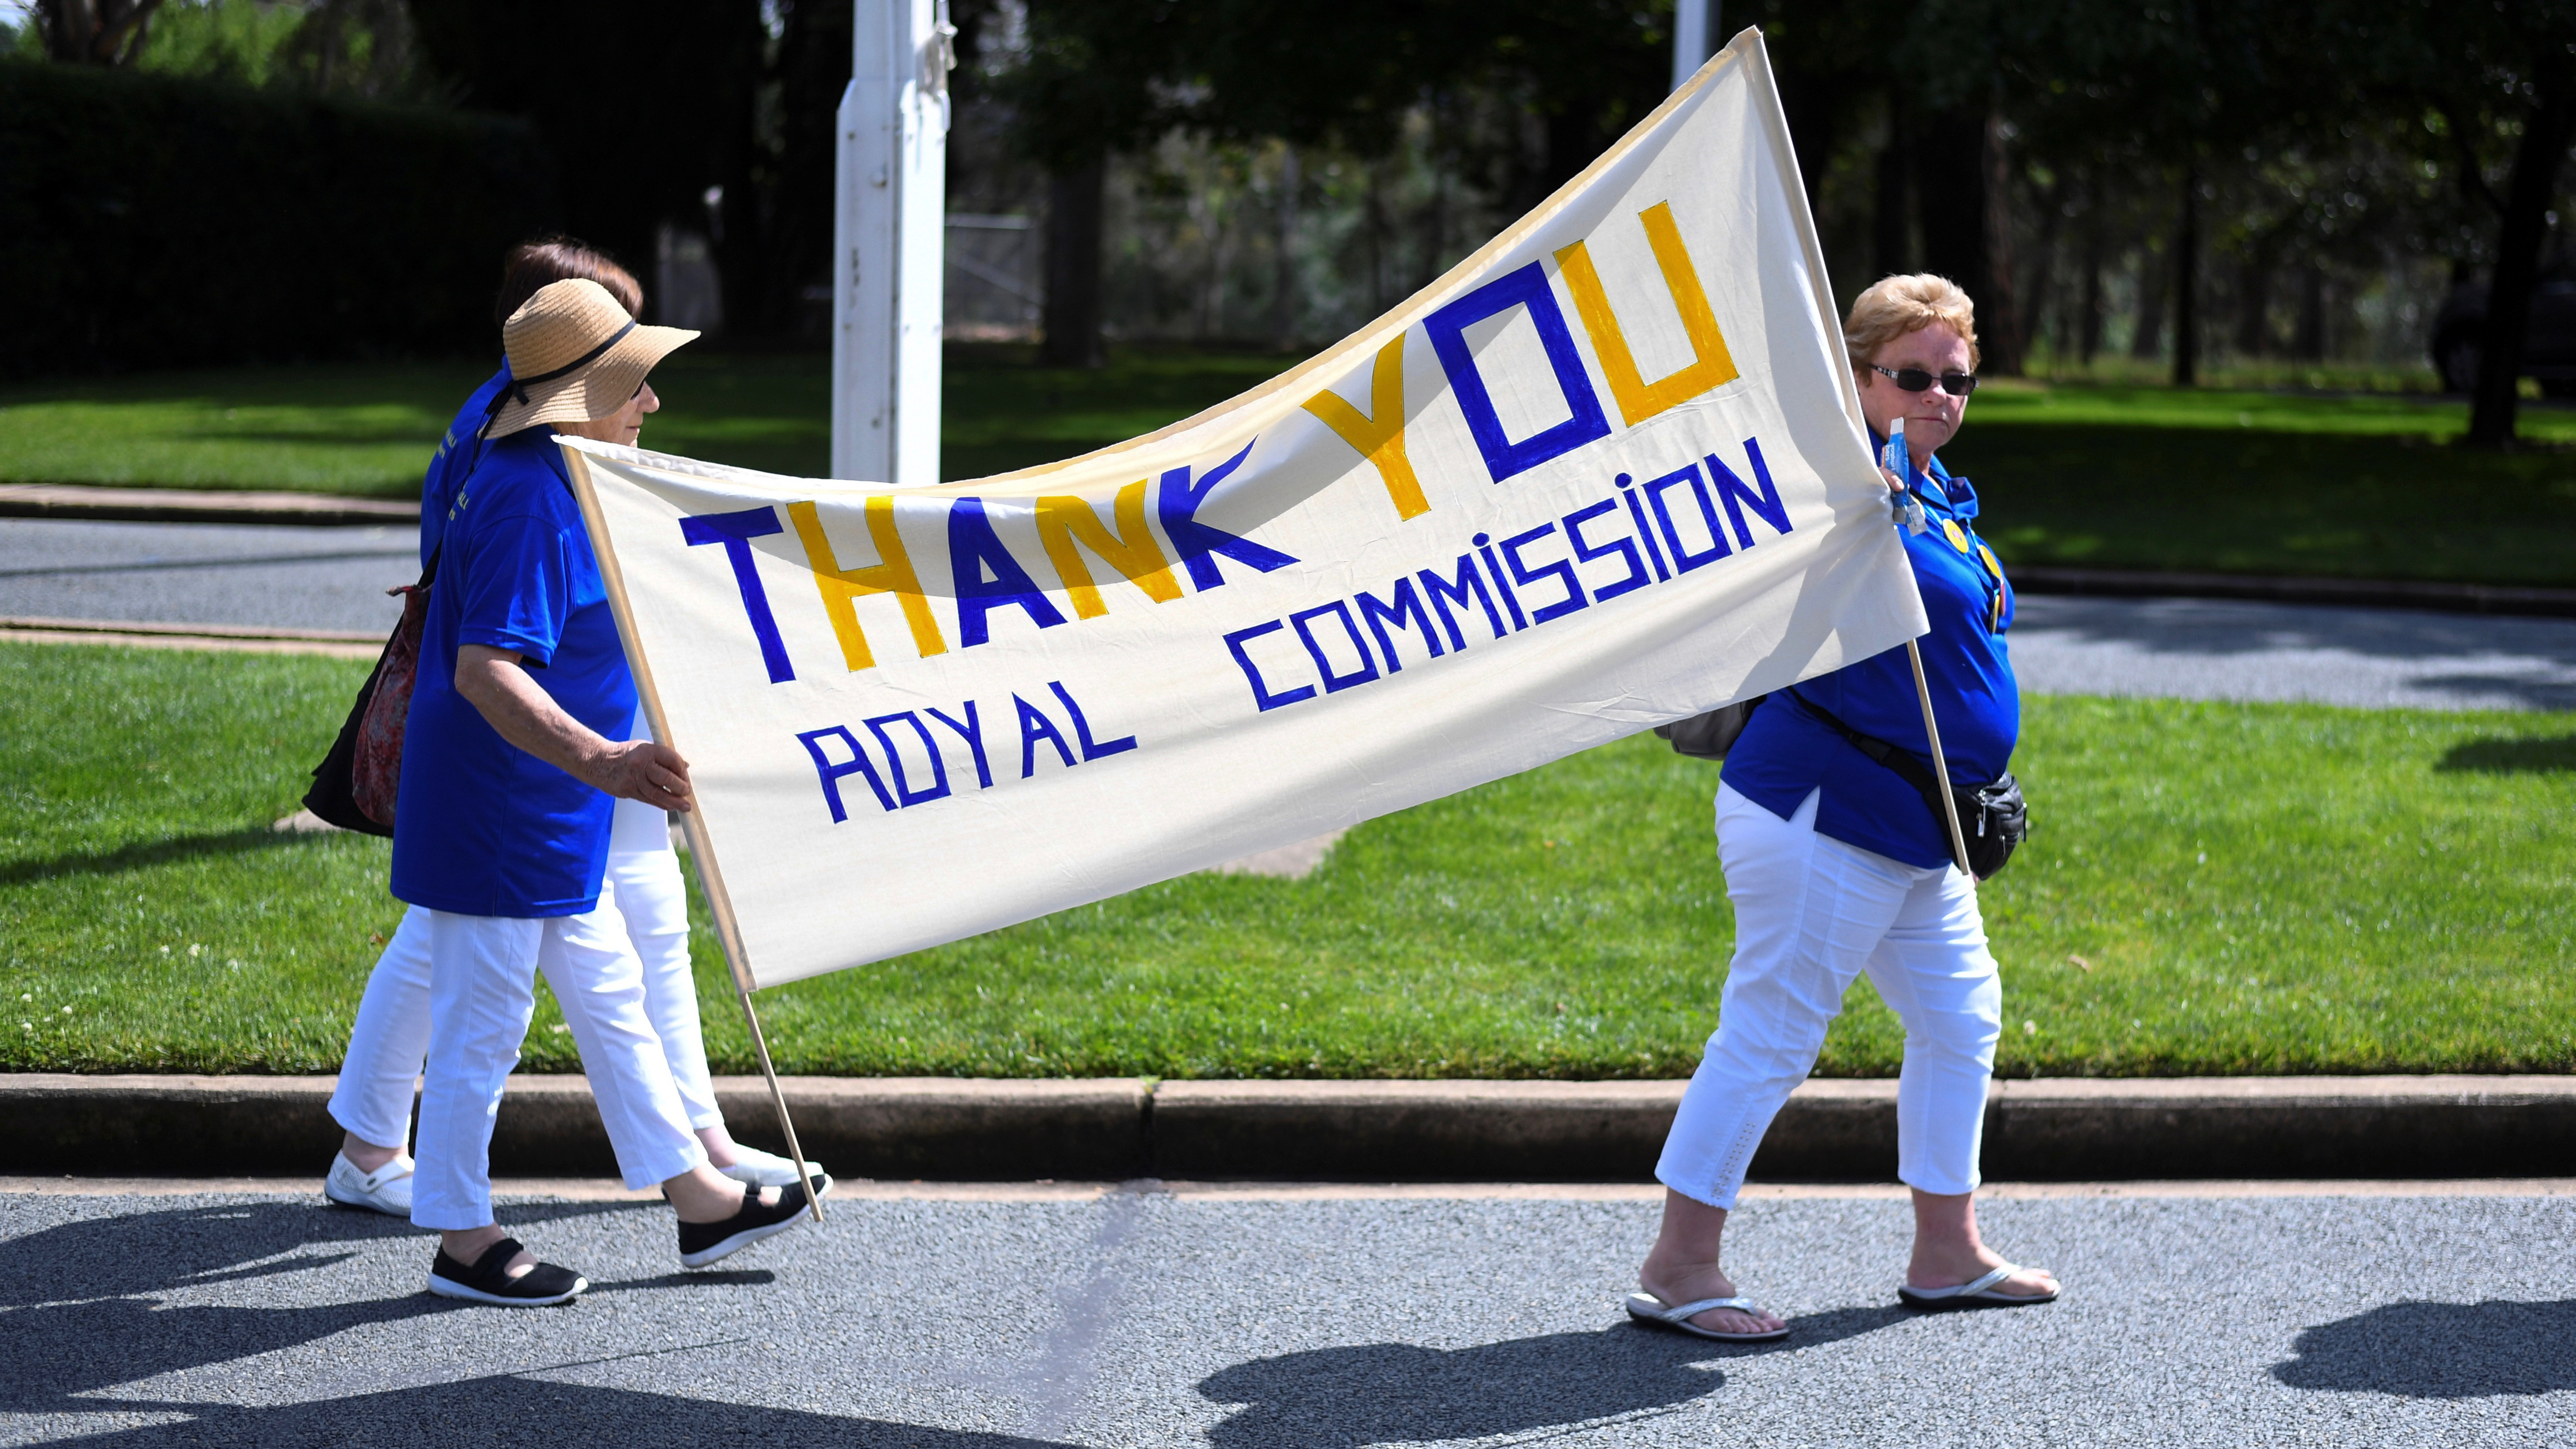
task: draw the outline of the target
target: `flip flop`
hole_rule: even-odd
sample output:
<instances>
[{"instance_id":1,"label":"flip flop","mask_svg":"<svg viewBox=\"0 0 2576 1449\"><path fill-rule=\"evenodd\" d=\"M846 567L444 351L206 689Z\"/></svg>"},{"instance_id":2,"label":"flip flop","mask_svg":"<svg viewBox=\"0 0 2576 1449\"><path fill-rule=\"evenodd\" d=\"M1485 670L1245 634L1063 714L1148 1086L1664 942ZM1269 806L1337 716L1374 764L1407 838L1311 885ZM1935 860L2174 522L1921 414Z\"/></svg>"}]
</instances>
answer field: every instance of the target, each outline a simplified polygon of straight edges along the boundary
<instances>
[{"instance_id":1,"label":"flip flop","mask_svg":"<svg viewBox=\"0 0 2576 1449\"><path fill-rule=\"evenodd\" d=\"M1729 1309L1752 1314L1763 1313L1750 1298L1740 1296L1703 1299L1671 1307L1654 1295L1636 1291L1625 1299L1626 1310L1633 1319L1707 1339L1730 1342L1765 1342L1785 1338L1791 1330L1786 1324L1774 1331L1747 1333L1725 1332L1703 1328L1689 1321L1698 1314L1715 1309Z\"/></svg>"},{"instance_id":2,"label":"flip flop","mask_svg":"<svg viewBox=\"0 0 2576 1449\"><path fill-rule=\"evenodd\" d=\"M1960 1286L1939 1288L1920 1288L1910 1285L1899 1285L1898 1296L1909 1306L1919 1309L1932 1309L1977 1306L2028 1306L2054 1301L2059 1295L2058 1289L2036 1295L2021 1295L1996 1292L1994 1287L2007 1279L2028 1270L2008 1262Z\"/></svg>"}]
</instances>

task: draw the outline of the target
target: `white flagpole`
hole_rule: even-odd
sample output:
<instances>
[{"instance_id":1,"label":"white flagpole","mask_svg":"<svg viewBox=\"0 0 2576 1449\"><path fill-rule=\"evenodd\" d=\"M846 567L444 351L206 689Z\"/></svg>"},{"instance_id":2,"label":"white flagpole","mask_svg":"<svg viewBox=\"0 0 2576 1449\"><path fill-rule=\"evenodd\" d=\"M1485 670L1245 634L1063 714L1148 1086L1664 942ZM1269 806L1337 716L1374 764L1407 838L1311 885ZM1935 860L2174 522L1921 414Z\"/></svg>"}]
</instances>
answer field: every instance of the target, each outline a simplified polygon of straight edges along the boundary
<instances>
[{"instance_id":1,"label":"white flagpole","mask_svg":"<svg viewBox=\"0 0 2576 1449\"><path fill-rule=\"evenodd\" d=\"M864 0L855 10L853 74L838 111L833 293L832 477L917 487L939 482L946 136L950 109L946 80L953 54L947 0Z\"/></svg>"}]
</instances>

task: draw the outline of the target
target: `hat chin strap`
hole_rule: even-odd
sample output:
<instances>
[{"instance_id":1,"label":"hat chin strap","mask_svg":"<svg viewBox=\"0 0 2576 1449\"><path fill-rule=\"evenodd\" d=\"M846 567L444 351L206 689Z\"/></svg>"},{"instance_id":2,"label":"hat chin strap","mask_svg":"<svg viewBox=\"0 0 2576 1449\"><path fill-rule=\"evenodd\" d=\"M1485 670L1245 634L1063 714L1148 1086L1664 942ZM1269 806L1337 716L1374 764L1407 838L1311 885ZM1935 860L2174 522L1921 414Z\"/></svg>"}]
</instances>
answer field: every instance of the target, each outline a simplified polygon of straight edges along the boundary
<instances>
[{"instance_id":1,"label":"hat chin strap","mask_svg":"<svg viewBox=\"0 0 2576 1449\"><path fill-rule=\"evenodd\" d=\"M507 393L522 405L530 403L528 388L558 379L577 371L598 359L636 328L637 322L632 319L604 341L570 363L548 372L525 378L514 378Z\"/></svg>"}]
</instances>

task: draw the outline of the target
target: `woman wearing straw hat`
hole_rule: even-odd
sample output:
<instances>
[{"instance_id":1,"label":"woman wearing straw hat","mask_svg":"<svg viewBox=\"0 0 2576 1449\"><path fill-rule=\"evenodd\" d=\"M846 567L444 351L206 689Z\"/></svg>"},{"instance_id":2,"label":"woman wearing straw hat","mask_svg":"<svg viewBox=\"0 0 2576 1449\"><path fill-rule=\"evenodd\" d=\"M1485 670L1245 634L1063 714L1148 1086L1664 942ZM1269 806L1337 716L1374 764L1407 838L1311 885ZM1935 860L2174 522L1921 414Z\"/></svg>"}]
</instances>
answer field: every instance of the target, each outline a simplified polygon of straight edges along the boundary
<instances>
[{"instance_id":1,"label":"woman wearing straw hat","mask_svg":"<svg viewBox=\"0 0 2576 1449\"><path fill-rule=\"evenodd\" d=\"M735 1181L782 1186L800 1177L790 1160L733 1142L715 1097L705 1058L690 959L685 891L663 811L640 800L616 801L601 910L616 910L643 965L644 1003L692 1125L714 1168ZM330 1201L410 1218L414 1165L407 1152L415 1082L421 1074L428 1042L428 913L408 910L370 974L329 1109L345 1133L323 1184ZM543 286L576 277L596 282L630 315L640 315L643 291L633 276L605 254L559 235L515 246L506 256L495 306L496 331ZM456 493L489 442L486 429L513 378L506 362L461 408L431 462L424 485L421 552L424 568L433 567ZM830 1179L809 1163L805 1174L819 1196L828 1191ZM577 1018L568 1023L579 1044L594 1039L590 1023ZM641 720L613 737L642 738ZM564 1003L577 1010L584 1000L577 995Z\"/></svg>"},{"instance_id":2,"label":"woman wearing straw hat","mask_svg":"<svg viewBox=\"0 0 2576 1449\"><path fill-rule=\"evenodd\" d=\"M533 1008L533 973L543 968L558 997L582 999L566 1016L591 1025L581 1051L627 1185L659 1185L678 1213L682 1263L698 1267L792 1226L805 1205L806 1185L752 1190L715 1172L691 1129L661 1043L644 1012L641 968L615 911L599 911L614 796L673 811L691 808L687 761L660 743L612 740L635 717L636 694L554 432L629 444L658 402L644 378L653 364L696 333L637 324L597 282L567 279L539 290L503 329L512 378L485 433L491 441L457 491L445 527L407 727L393 848L392 893L429 915L430 1031L419 1124L412 1221L442 1233L427 1287L440 1295L505 1306L562 1303L588 1286L577 1272L537 1261L493 1223L487 1159L493 1119Z\"/></svg>"}]
</instances>

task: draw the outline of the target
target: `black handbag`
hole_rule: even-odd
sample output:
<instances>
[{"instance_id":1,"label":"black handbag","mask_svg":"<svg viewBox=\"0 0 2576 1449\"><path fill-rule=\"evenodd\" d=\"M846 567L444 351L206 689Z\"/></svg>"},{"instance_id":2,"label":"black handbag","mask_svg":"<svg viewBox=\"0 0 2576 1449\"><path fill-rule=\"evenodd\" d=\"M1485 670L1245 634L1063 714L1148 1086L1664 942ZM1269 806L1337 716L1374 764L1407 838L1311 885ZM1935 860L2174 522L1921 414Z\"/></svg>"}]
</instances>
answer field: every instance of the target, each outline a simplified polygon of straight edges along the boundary
<instances>
[{"instance_id":1,"label":"black handbag","mask_svg":"<svg viewBox=\"0 0 2576 1449\"><path fill-rule=\"evenodd\" d=\"M385 837L392 836L404 731L425 625L426 604L439 562L435 551L417 584L387 591L404 598L404 611L328 753L313 772L313 783L301 803L316 817L339 828Z\"/></svg>"},{"instance_id":2,"label":"black handbag","mask_svg":"<svg viewBox=\"0 0 2576 1449\"><path fill-rule=\"evenodd\" d=\"M2030 831L2027 804L2015 778L2008 771L1993 782L1973 787L1949 783L1971 872L1980 881L1998 874ZM1931 770L1902 749L1852 729L1829 712L1799 694L1796 701L1865 754L1914 786L1946 833L1948 826L1940 789Z\"/></svg>"},{"instance_id":3,"label":"black handbag","mask_svg":"<svg viewBox=\"0 0 2576 1449\"><path fill-rule=\"evenodd\" d=\"M1768 696L1762 695L1671 723L1653 727L1654 734L1670 743L1676 753L1696 758L1723 759L1745 728L1752 713Z\"/></svg>"}]
</instances>

